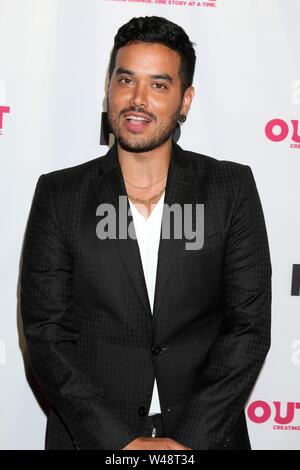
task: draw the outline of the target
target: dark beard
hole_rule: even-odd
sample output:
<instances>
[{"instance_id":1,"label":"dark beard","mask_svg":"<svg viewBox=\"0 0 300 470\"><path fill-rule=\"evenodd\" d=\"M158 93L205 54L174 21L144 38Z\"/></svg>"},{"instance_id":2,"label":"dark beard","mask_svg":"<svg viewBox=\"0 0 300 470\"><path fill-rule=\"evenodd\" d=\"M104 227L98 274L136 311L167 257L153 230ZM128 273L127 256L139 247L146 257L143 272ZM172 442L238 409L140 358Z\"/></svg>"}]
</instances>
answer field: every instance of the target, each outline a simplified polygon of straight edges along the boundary
<instances>
[{"instance_id":1,"label":"dark beard","mask_svg":"<svg viewBox=\"0 0 300 470\"><path fill-rule=\"evenodd\" d=\"M108 119L111 130L115 136L115 138L118 143L123 150L133 153L141 153L148 152L160 146L170 139L176 127L182 104L178 107L169 125L162 130L159 134L149 138L146 142L143 140L134 144L129 143L127 139L124 139L119 131L117 123L110 118L109 103L107 103L108 115Z\"/></svg>"},{"instance_id":2,"label":"dark beard","mask_svg":"<svg viewBox=\"0 0 300 470\"><path fill-rule=\"evenodd\" d=\"M138 143L138 142L133 145L128 143L125 139L124 140L120 134L117 138L116 134L115 136L116 140L122 149L134 153L141 153L148 152L160 146L166 142L172 135L177 121L176 119L175 124L171 129L170 127L163 133L156 137L149 138L147 142Z\"/></svg>"}]
</instances>

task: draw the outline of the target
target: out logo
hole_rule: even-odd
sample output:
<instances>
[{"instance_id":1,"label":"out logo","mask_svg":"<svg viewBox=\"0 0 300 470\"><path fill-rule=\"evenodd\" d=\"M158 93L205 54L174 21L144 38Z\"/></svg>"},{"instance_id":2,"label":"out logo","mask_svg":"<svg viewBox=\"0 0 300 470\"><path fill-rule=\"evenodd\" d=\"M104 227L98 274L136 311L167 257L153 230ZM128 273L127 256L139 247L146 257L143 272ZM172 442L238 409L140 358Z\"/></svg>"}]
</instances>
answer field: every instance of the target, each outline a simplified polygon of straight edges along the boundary
<instances>
[{"instance_id":1,"label":"out logo","mask_svg":"<svg viewBox=\"0 0 300 470\"><path fill-rule=\"evenodd\" d=\"M3 125L3 115L6 113L10 113L10 107L8 106L0 106L0 134L2 133Z\"/></svg>"},{"instance_id":2,"label":"out logo","mask_svg":"<svg viewBox=\"0 0 300 470\"><path fill-rule=\"evenodd\" d=\"M248 406L247 412L249 419L256 424L260 424L268 422L273 414L273 419L276 424L284 425L292 423L295 418L296 411L300 409L300 402L288 402L284 404L278 401L274 401L271 405L264 401L255 401Z\"/></svg>"},{"instance_id":3,"label":"out logo","mask_svg":"<svg viewBox=\"0 0 300 470\"><path fill-rule=\"evenodd\" d=\"M292 148L300 148L299 122L299 120L292 120L288 122L279 118L270 120L265 127L265 133L268 139L274 142L283 142L290 134L291 140L294 142L289 146Z\"/></svg>"}]
</instances>

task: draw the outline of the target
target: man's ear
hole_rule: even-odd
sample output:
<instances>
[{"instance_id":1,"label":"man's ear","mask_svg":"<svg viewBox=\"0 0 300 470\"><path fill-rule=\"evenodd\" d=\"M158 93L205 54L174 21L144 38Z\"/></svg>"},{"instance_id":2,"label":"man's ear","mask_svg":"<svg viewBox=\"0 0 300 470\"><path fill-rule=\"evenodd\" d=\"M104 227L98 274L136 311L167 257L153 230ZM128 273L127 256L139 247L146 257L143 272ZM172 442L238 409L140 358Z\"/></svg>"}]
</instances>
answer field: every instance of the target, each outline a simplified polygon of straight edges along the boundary
<instances>
[{"instance_id":1,"label":"man's ear","mask_svg":"<svg viewBox=\"0 0 300 470\"><path fill-rule=\"evenodd\" d=\"M187 114L190 108L193 98L195 94L195 90L193 86L192 85L186 89L184 94L182 106L182 112L183 114Z\"/></svg>"}]
</instances>

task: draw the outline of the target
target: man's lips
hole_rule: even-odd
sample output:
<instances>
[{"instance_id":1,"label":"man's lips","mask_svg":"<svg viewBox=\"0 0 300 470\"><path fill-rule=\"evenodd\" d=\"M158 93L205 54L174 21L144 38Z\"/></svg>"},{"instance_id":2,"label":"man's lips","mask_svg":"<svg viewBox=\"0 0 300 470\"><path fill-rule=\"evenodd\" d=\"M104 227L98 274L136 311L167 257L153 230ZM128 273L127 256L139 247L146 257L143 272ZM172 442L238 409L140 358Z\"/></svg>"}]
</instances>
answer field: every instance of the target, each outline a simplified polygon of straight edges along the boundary
<instances>
[{"instance_id":1,"label":"man's lips","mask_svg":"<svg viewBox=\"0 0 300 470\"><path fill-rule=\"evenodd\" d=\"M151 120L151 118L145 114L141 113L131 112L127 112L125 115L125 119L130 120L139 121L143 121L150 122Z\"/></svg>"},{"instance_id":2,"label":"man's lips","mask_svg":"<svg viewBox=\"0 0 300 470\"><path fill-rule=\"evenodd\" d=\"M125 114L125 123L128 130L133 132L135 133L139 133L143 131L150 123L151 122L151 118L145 114L132 112L129 112Z\"/></svg>"}]
</instances>

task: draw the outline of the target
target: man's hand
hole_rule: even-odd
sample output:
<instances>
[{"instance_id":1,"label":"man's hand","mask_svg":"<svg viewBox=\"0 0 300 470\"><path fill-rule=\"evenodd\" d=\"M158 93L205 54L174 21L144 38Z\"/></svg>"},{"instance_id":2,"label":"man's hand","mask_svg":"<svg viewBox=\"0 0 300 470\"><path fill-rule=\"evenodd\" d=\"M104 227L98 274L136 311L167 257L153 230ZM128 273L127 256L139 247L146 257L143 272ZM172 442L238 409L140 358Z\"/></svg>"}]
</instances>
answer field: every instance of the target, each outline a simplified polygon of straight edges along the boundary
<instances>
[{"instance_id":1,"label":"man's hand","mask_svg":"<svg viewBox=\"0 0 300 470\"><path fill-rule=\"evenodd\" d=\"M141 436L137 438L132 441L125 447L121 450L193 450L190 448L186 447L174 440L170 438L151 438Z\"/></svg>"}]
</instances>

